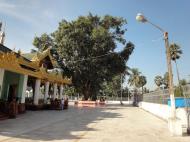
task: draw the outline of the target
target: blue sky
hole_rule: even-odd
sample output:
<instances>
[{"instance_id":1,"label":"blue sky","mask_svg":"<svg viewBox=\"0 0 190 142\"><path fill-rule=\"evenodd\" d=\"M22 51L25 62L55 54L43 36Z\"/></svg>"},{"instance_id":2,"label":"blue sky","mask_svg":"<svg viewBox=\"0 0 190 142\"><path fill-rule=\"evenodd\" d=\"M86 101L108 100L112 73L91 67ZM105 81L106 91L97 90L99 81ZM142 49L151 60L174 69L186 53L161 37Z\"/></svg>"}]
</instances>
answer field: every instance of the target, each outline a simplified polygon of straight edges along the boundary
<instances>
[{"instance_id":1,"label":"blue sky","mask_svg":"<svg viewBox=\"0 0 190 142\"><path fill-rule=\"evenodd\" d=\"M181 78L190 79L190 63L189 65L190 57L190 27L189 29L190 21L189 15L190 11L189 7L190 3L188 0L141 0L70 0L0 0L0 20L6 23L6 38L5 45L12 49L15 48L16 50L20 49L24 52L29 52L32 47L33 49L32 42L35 35L40 36L43 32L49 33L53 32L57 28L58 24L62 19L71 20L75 19L81 15L86 15L90 12L94 14L102 15L109 14L114 16L118 16L126 18L128 22L127 26L126 39L133 42L136 46L135 50L128 63L129 66L137 68L147 77L148 81L147 87L152 89L155 88L154 81L154 77L157 75L163 75L166 71L166 59L164 43L161 32L148 24L139 23L135 20L136 14L140 12L144 14L149 20L163 28L165 30L169 32L169 38L170 42L176 42L182 47L183 55L179 61L178 61ZM175 84L176 82L176 72L174 64L173 69Z\"/></svg>"}]
</instances>

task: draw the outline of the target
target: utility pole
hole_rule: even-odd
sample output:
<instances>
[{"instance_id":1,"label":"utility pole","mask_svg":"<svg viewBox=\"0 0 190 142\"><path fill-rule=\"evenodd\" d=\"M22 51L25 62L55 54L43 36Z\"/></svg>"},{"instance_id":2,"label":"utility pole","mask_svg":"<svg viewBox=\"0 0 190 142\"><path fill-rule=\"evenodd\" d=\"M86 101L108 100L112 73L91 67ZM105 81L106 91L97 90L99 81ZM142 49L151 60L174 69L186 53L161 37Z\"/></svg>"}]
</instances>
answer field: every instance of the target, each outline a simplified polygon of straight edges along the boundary
<instances>
[{"instance_id":1,"label":"utility pole","mask_svg":"<svg viewBox=\"0 0 190 142\"><path fill-rule=\"evenodd\" d=\"M168 34L167 32L164 32L164 38L166 50L167 58L167 64L169 76L169 90L171 105L171 118L175 118L176 117L175 104L174 92L173 81L172 67L171 62L171 58L170 51L169 47Z\"/></svg>"}]
</instances>

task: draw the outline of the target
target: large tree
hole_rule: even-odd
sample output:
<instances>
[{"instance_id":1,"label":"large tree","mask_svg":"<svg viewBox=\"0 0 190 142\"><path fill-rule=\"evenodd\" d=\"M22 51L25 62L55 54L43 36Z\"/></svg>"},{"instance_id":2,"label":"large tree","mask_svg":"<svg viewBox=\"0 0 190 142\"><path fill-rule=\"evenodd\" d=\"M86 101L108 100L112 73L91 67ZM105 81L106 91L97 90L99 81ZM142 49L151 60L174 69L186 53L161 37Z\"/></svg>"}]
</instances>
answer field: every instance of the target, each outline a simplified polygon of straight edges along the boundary
<instances>
[{"instance_id":1,"label":"large tree","mask_svg":"<svg viewBox=\"0 0 190 142\"><path fill-rule=\"evenodd\" d=\"M177 44L176 43L172 43L171 45L170 43L170 50L171 58L175 63L177 72L177 76L179 85L180 85L180 79L179 72L178 68L177 61L180 57L182 53L181 47Z\"/></svg>"},{"instance_id":2,"label":"large tree","mask_svg":"<svg viewBox=\"0 0 190 142\"><path fill-rule=\"evenodd\" d=\"M126 41L123 36L124 36L126 30L123 25L126 25L126 20L122 18L107 15L103 17L95 16L91 14L87 16L81 16L77 19L73 21L69 21L63 20L59 23L58 29L52 34L56 47L55 49L63 66L67 71L66 75L71 75L73 84L78 92L84 95L84 99L86 100L90 97L95 100L97 94L101 88L101 84L105 81L110 81L115 75L123 73L127 68L126 63L134 48L134 45L130 42L126 43ZM123 44L123 50L119 52L114 52L117 47L118 43Z\"/></svg>"},{"instance_id":3,"label":"large tree","mask_svg":"<svg viewBox=\"0 0 190 142\"><path fill-rule=\"evenodd\" d=\"M51 36L45 33L43 34L39 37L36 36L33 41L33 44L38 50L39 51L41 52L49 48L51 48L55 46L53 40ZM31 52L35 52L34 48L33 50L32 48Z\"/></svg>"}]
</instances>

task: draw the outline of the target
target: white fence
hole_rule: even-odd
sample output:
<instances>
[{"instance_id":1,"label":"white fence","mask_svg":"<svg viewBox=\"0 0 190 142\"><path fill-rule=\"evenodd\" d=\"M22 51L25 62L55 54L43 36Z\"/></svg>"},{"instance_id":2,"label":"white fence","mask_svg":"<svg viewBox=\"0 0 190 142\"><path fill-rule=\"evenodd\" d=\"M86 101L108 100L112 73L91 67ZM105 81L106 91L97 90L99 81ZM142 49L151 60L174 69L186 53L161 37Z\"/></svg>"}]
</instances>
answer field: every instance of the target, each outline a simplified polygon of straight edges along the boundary
<instances>
[{"instance_id":1,"label":"white fence","mask_svg":"<svg viewBox=\"0 0 190 142\"><path fill-rule=\"evenodd\" d=\"M139 103L139 107L161 118L167 121L169 121L168 120L170 116L170 106L167 105L167 100L168 100L170 96L169 95L168 90L160 90L146 94L144 94L143 99L143 101ZM185 108L176 108L176 116L180 123L180 127L179 128L181 132L182 133L186 133L188 127L189 130L190 121L188 117L188 116L190 113L190 109L187 107ZM187 85L183 87L183 90L184 98L190 98L190 85ZM188 104L185 105L188 106L190 105ZM190 103L189 101L188 103Z\"/></svg>"}]
</instances>

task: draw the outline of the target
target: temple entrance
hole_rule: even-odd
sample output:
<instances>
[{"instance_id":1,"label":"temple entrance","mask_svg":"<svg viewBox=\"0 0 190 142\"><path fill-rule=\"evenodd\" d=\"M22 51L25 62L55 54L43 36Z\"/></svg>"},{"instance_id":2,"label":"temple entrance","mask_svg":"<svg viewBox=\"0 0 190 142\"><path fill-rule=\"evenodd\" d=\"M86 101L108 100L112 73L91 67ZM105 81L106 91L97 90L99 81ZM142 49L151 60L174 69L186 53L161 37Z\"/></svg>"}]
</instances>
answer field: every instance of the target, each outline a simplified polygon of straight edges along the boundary
<instances>
[{"instance_id":1,"label":"temple entrance","mask_svg":"<svg viewBox=\"0 0 190 142\"><path fill-rule=\"evenodd\" d=\"M22 110L22 106L21 102L22 94L24 84L24 75L12 72L5 70L3 81L2 90L0 105L0 111L4 113L9 115L9 117L14 117L19 113L17 112L22 112L19 110Z\"/></svg>"},{"instance_id":2,"label":"temple entrance","mask_svg":"<svg viewBox=\"0 0 190 142\"><path fill-rule=\"evenodd\" d=\"M17 101L18 101L18 97L16 97L16 95L17 85L10 85L8 89L8 103L10 103L15 99Z\"/></svg>"}]
</instances>

